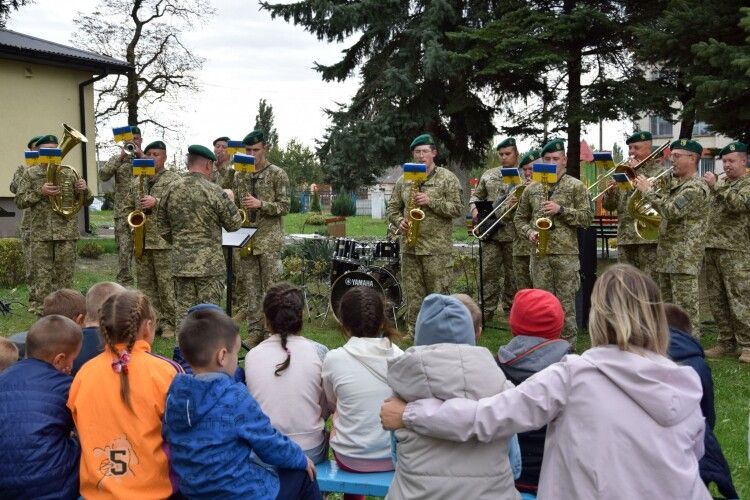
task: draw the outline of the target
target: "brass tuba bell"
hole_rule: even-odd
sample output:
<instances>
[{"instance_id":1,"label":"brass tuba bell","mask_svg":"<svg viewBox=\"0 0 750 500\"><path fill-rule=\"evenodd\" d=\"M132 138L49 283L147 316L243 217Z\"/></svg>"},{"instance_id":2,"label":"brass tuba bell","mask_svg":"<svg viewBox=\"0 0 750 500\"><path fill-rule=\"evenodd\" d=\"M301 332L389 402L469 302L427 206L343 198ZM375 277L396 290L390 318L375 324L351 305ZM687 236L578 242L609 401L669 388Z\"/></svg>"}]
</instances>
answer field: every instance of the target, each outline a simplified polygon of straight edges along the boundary
<instances>
[{"instance_id":1,"label":"brass tuba bell","mask_svg":"<svg viewBox=\"0 0 750 500\"><path fill-rule=\"evenodd\" d=\"M627 209L630 214L634 219L634 228L636 233L640 238L645 240L654 241L658 239L660 226L662 217L654 207L643 199L641 191L635 190L628 200ZM672 168L668 167L656 176L649 179L652 183L658 180L662 180L652 188L658 191L664 191L668 189L669 185L669 176L665 179L660 179L664 176L672 172Z\"/></svg>"},{"instance_id":2,"label":"brass tuba bell","mask_svg":"<svg viewBox=\"0 0 750 500\"><path fill-rule=\"evenodd\" d=\"M64 217L69 218L77 214L83 206L85 199L85 193L80 193L76 191L75 184L80 178L79 174L71 167L67 165L56 165L48 162L46 172L47 178L47 182L53 184L59 188L60 193L50 198L53 211ZM61 151L61 158L65 156L69 151L79 144L88 142L87 138L77 130L64 123L63 138L58 147Z\"/></svg>"}]
</instances>

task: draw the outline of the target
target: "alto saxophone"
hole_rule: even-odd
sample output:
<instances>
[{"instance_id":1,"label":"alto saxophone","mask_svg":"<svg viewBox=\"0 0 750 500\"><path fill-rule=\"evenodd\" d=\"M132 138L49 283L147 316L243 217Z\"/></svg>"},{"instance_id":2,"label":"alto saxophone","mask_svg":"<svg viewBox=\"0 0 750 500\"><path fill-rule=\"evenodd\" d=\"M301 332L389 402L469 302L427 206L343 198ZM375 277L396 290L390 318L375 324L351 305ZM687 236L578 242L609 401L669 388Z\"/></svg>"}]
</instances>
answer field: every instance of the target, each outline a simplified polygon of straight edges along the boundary
<instances>
[{"instance_id":1,"label":"alto saxophone","mask_svg":"<svg viewBox=\"0 0 750 500\"><path fill-rule=\"evenodd\" d=\"M539 257L543 257L547 255L549 240L549 234L553 224L551 217L538 217L534 223L538 233L537 250L537 254ZM543 182L545 201L549 201L549 183Z\"/></svg>"},{"instance_id":2,"label":"alto saxophone","mask_svg":"<svg viewBox=\"0 0 750 500\"><path fill-rule=\"evenodd\" d=\"M418 240L421 221L425 218L425 213L416 204L415 196L418 193L422 183L418 183L412 180L409 202L407 209L407 215L409 223L409 226L405 235L404 238L405 245L410 248L413 248L416 244Z\"/></svg>"},{"instance_id":3,"label":"alto saxophone","mask_svg":"<svg viewBox=\"0 0 750 500\"><path fill-rule=\"evenodd\" d=\"M127 222L132 231L134 246L134 255L138 257L142 256L145 245L145 233L146 211L137 208L130 212L127 217ZM144 195L144 175L139 175L139 191L138 200L142 199Z\"/></svg>"}]
</instances>

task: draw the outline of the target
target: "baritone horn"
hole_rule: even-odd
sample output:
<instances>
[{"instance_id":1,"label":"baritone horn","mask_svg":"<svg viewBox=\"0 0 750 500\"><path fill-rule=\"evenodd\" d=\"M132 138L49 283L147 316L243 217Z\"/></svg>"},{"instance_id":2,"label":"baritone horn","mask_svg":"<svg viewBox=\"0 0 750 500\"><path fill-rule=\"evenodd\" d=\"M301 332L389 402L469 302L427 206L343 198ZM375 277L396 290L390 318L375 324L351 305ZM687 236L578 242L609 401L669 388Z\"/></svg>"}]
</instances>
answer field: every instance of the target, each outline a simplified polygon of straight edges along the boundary
<instances>
[{"instance_id":1,"label":"baritone horn","mask_svg":"<svg viewBox=\"0 0 750 500\"><path fill-rule=\"evenodd\" d=\"M48 163L46 172L47 182L53 184L59 188L59 193L50 198L53 211L66 218L70 218L77 214L83 206L85 201L85 193L77 191L75 185L80 178L78 172L68 165L59 165L52 163ZM63 138L58 147L61 151L61 159L78 144L88 142L87 138L81 133L67 124L63 124Z\"/></svg>"},{"instance_id":2,"label":"baritone horn","mask_svg":"<svg viewBox=\"0 0 750 500\"><path fill-rule=\"evenodd\" d=\"M650 241L654 241L658 239L662 217L659 213L651 204L644 200L641 191L635 190L628 200L627 209L629 213L634 219L634 228L637 235L642 239ZM672 173L672 168L668 167L656 176L648 179L652 183L659 181L658 185L653 186L653 190L664 191L668 189L669 183L669 178L661 179L666 175Z\"/></svg>"}]
</instances>

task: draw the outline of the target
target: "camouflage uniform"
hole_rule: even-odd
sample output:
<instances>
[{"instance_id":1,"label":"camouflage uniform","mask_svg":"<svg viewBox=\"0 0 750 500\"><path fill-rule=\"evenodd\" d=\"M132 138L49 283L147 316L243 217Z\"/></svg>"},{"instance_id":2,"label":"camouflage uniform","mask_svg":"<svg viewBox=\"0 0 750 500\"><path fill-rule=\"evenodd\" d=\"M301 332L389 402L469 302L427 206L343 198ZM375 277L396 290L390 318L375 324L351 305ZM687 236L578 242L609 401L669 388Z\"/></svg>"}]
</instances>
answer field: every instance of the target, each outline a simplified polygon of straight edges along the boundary
<instances>
[{"instance_id":1,"label":"camouflage uniform","mask_svg":"<svg viewBox=\"0 0 750 500\"><path fill-rule=\"evenodd\" d=\"M156 198L156 205L149 210L145 210L147 216L144 227L145 242L143 252L140 257L134 256L135 271L138 288L145 293L159 314L158 318L163 334L168 336L176 330L176 323L174 285L170 267L171 253L171 248L168 242L162 238L160 228L157 227L157 220L160 203L173 182L177 181L182 177L174 171L163 169L154 176L144 178L144 195L149 195ZM124 208L129 212L136 209L137 203L141 196L140 191L140 182L137 178L132 184L130 196L125 200Z\"/></svg>"},{"instance_id":2,"label":"camouflage uniform","mask_svg":"<svg viewBox=\"0 0 750 500\"><path fill-rule=\"evenodd\" d=\"M530 272L530 257L532 249L532 245L526 236L515 231L514 232L515 235L513 243L513 271L517 290L533 288L533 284Z\"/></svg>"},{"instance_id":3,"label":"camouflage uniform","mask_svg":"<svg viewBox=\"0 0 750 500\"><path fill-rule=\"evenodd\" d=\"M30 262L30 280L37 296L36 312L41 313L41 302L49 293L64 288L72 288L76 259L76 243L80 235L77 216L65 217L55 212L49 198L41 193L42 186L47 182L46 165L37 165L26 169L18 184L15 200L17 207L26 210L25 217L28 221ZM70 170L63 170L60 175L60 185L75 182ZM91 192L87 189L85 193L85 205L89 205L94 201Z\"/></svg>"},{"instance_id":4,"label":"camouflage uniform","mask_svg":"<svg viewBox=\"0 0 750 500\"><path fill-rule=\"evenodd\" d=\"M132 286L134 282L131 270L131 261L133 254L133 245L130 226L126 223L129 211L125 208L130 191L133 178L132 169L132 164L129 158L121 161L118 154L111 157L99 171L99 179L106 182L114 176L114 205L113 209L114 221L114 232L115 240L118 250L118 263L117 282L125 286Z\"/></svg>"},{"instance_id":5,"label":"camouflage uniform","mask_svg":"<svg viewBox=\"0 0 750 500\"><path fill-rule=\"evenodd\" d=\"M289 180L285 171L276 165L268 164L265 168L253 174L247 173L237 173L234 177L235 202L239 207L242 197L246 194L252 194L251 185L255 181L255 197L262 201L261 209L248 210L249 220L245 226L259 228L251 239L251 253L240 258L240 267L238 271L244 281L246 287L243 294L246 298L245 306L248 320L250 340L254 344L260 343L264 336L263 325L262 302L268 288L281 279L283 272L281 253L284 242L284 235L282 217L289 212Z\"/></svg>"},{"instance_id":6,"label":"camouflage uniform","mask_svg":"<svg viewBox=\"0 0 750 500\"><path fill-rule=\"evenodd\" d=\"M232 167L231 158L223 163L219 163L218 161L214 162L211 181L224 189L231 189L233 182L235 170Z\"/></svg>"},{"instance_id":7,"label":"camouflage uniform","mask_svg":"<svg viewBox=\"0 0 750 500\"><path fill-rule=\"evenodd\" d=\"M540 257L533 251L530 259L531 275L534 288L544 289L555 294L560 301L565 311L565 325L562 337L575 346L577 331L575 303L575 296L580 286L580 267L577 229L589 227L593 219L593 211L586 187L582 182L567 174L563 174L557 183L549 186L549 199L562 206L563 212L552 216L545 216L540 205L545 201L543 185L537 182L531 183L524 191L514 218L514 223L519 234L528 236L532 231L536 231L535 221L541 217L551 217L554 226L550 229L547 256Z\"/></svg>"},{"instance_id":8,"label":"camouflage uniform","mask_svg":"<svg viewBox=\"0 0 750 500\"><path fill-rule=\"evenodd\" d=\"M620 263L625 263L633 265L650 276L658 282L658 275L656 268L657 241L647 240L640 238L635 231L635 222L627 207L629 199L634 192L632 188L626 191L620 190L617 186L608 190L602 198L602 207L609 211L617 210L618 220L618 227L617 246ZM638 173L648 177L652 177L658 175L662 169L657 161L650 161L639 168Z\"/></svg>"},{"instance_id":9,"label":"camouflage uniform","mask_svg":"<svg viewBox=\"0 0 750 500\"><path fill-rule=\"evenodd\" d=\"M461 201L461 186L456 176L446 168L436 166L420 190L430 197L429 205L420 207L425 212L425 218L421 222L419 234L415 248L407 248L402 237L401 248L401 276L407 302L407 325L409 334L413 336L416 319L424 297L431 293L448 293L453 279L453 244L452 239L453 219L461 215L463 211L463 205ZM405 181L402 175L397 181L387 207L388 222L397 227L402 219L408 215L408 208L411 202L411 182Z\"/></svg>"},{"instance_id":10,"label":"camouflage uniform","mask_svg":"<svg viewBox=\"0 0 750 500\"><path fill-rule=\"evenodd\" d=\"M222 228L228 231L235 231L241 227L241 216L235 205L222 190L199 173L190 172L171 185L165 196L161 199L157 219L157 225L163 237L172 247L171 269L175 287L176 324L184 317L191 306L200 303L221 304L226 270L222 247Z\"/></svg>"},{"instance_id":11,"label":"camouflage uniform","mask_svg":"<svg viewBox=\"0 0 750 500\"><path fill-rule=\"evenodd\" d=\"M659 281L663 301L675 303L685 309L691 319L694 337L700 338L699 275L704 255L705 207L708 195L708 188L703 180L693 176L679 178L671 176L667 178L668 190L652 189L643 195L643 199L650 204L662 217L659 233L656 270L659 274Z\"/></svg>"},{"instance_id":12,"label":"camouflage uniform","mask_svg":"<svg viewBox=\"0 0 750 500\"><path fill-rule=\"evenodd\" d=\"M706 257L705 261L707 280L708 298L713 316L718 328L718 344L730 351L737 348L750 349L750 260L746 253L750 245L750 236L747 229L750 225L750 177L744 176L734 180L725 179L718 181L711 193L706 238Z\"/></svg>"},{"instance_id":13,"label":"camouflage uniform","mask_svg":"<svg viewBox=\"0 0 750 500\"><path fill-rule=\"evenodd\" d=\"M24 209L22 213L21 223L19 227L19 235L21 240L24 257L25 271L25 279L28 289L28 301L30 309L37 309L41 304L44 297L39 298L37 292L31 277L31 269L32 265L31 256L30 243L29 220ZM25 165L20 165L15 171L11 182L9 188L14 195L17 193L21 178L28 167Z\"/></svg>"},{"instance_id":14,"label":"camouflage uniform","mask_svg":"<svg viewBox=\"0 0 750 500\"><path fill-rule=\"evenodd\" d=\"M498 305L498 301L502 292L502 304L505 314L509 313L516 288L513 270L513 241L516 234L511 220L498 229L491 239L482 242L482 272L484 292L484 301L483 305L485 321L490 321L493 317ZM470 204L482 200L496 201L508 194L513 187L502 182L501 167L489 170L483 174L476 189L470 200Z\"/></svg>"}]
</instances>

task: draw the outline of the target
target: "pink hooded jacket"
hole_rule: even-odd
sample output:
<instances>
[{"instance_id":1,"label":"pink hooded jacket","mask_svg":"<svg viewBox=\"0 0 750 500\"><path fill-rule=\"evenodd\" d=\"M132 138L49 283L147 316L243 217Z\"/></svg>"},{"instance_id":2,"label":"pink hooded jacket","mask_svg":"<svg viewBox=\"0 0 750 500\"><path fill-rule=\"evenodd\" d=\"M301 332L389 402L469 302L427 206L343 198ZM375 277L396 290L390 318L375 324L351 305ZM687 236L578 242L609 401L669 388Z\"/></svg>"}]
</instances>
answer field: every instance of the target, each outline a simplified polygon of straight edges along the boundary
<instances>
[{"instance_id":1,"label":"pink hooded jacket","mask_svg":"<svg viewBox=\"0 0 750 500\"><path fill-rule=\"evenodd\" d=\"M699 477L698 460L703 454L703 436L705 425L699 405L702 391L699 379L691 367L681 367L664 357L651 353L642 356L620 350L616 345L589 349L582 356L570 355L533 376L516 388L481 400L452 399L445 402L435 399L426 399L409 403L404 414L404 426L418 433L437 438L462 442L475 438L485 442L548 425L545 448L538 493L540 499L595 499L678 498L684 500L712 498Z\"/></svg>"}]
</instances>

